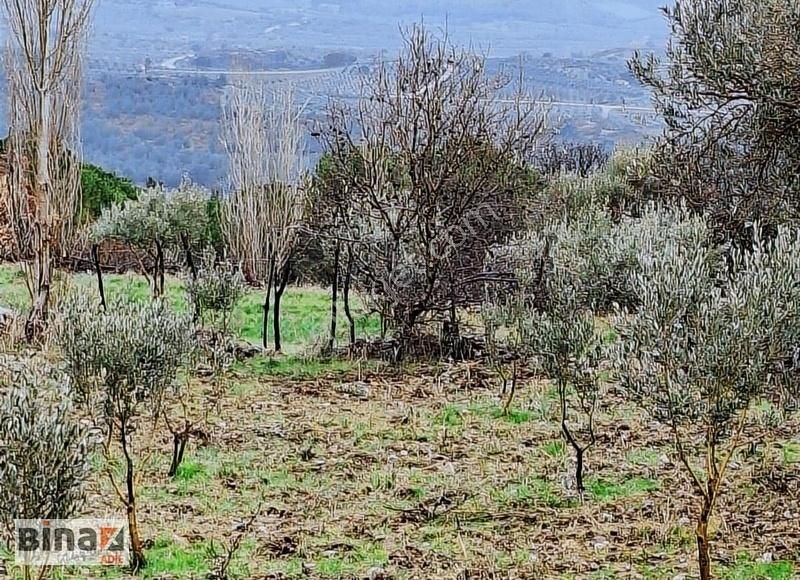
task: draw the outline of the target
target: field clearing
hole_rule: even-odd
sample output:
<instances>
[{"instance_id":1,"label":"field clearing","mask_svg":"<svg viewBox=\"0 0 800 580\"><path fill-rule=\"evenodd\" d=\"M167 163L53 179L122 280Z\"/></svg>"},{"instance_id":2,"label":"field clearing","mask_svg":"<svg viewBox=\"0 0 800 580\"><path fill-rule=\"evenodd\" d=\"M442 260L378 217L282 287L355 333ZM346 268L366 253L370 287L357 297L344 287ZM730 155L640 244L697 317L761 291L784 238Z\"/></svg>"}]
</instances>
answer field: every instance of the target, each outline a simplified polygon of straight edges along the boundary
<instances>
[{"instance_id":1,"label":"field clearing","mask_svg":"<svg viewBox=\"0 0 800 580\"><path fill-rule=\"evenodd\" d=\"M478 363L387 366L360 360L314 360L303 355L327 333L329 297L322 289L290 288L284 302L284 334L290 353L281 357L259 357L236 366L226 393L192 440L177 478L166 477L172 440L164 425L153 433L145 423L136 431L135 446L156 451L144 466L138 510L149 563L141 578L205 578L213 566L208 553L212 544L224 553L224 543L257 513L229 572L237 578L395 578L399 579L566 578L692 578L696 572L693 520L698 504L684 471L677 465L663 429L617 395L614 384L606 384L597 418L598 444L587 453L588 492L582 500L571 488L571 452L559 433L557 395L549 382L531 376L520 385L510 413L503 413L498 381ZM719 577L730 579L791 579L800 572L800 417L777 420L777 409L767 401L754 408L746 433L747 444L735 458L714 521L712 552ZM86 515L122 513L97 459ZM260 295L254 292L244 299L235 316L237 331L244 340L259 341ZM0 303L23 308L27 294L13 268L0 268ZM108 294L123 293L147 300L147 282L134 276L108 276ZM64 578L127 578L122 570L81 569L55 576ZM169 297L177 307L186 307L178 281L169 282ZM76 274L73 286L93 292L94 277ZM362 314L358 333L374 333L378 323ZM202 378L193 378L192 391L199 395L212 387Z\"/></svg>"},{"instance_id":2,"label":"field clearing","mask_svg":"<svg viewBox=\"0 0 800 580\"><path fill-rule=\"evenodd\" d=\"M285 354L299 357L316 345L322 344L328 337L330 321L330 291L315 287L288 287L282 299L282 336ZM253 288L242 298L233 314L232 324L234 331L241 339L256 344L261 344L261 334L264 293ZM19 267L12 265L0 265L0 303L23 313L30 303L22 272ZM143 301L150 299L150 290L146 278L133 274L104 274L104 284L106 296L109 301L120 295ZM79 273L70 275L67 283L61 285L60 293L75 291L89 294L99 299L96 276L92 273ZM360 302L354 298L353 305L357 334L373 336L379 333L378 318L368 315ZM186 311L187 301L182 279L168 275L166 282L166 300L179 311ZM346 340L347 320L340 306L337 318L339 340ZM269 337L272 337L272 323L270 315Z\"/></svg>"}]
</instances>

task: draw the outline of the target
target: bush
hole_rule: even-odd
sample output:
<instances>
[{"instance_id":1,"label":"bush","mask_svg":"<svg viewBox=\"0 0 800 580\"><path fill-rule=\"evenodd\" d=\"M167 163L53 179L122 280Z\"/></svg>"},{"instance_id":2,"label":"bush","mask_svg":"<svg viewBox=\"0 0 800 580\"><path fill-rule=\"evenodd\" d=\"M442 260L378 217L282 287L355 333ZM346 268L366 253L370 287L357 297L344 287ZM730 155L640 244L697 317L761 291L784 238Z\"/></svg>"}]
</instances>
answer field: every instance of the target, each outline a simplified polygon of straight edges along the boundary
<instances>
[{"instance_id":1,"label":"bush","mask_svg":"<svg viewBox=\"0 0 800 580\"><path fill-rule=\"evenodd\" d=\"M90 413L98 413L105 428L104 440L107 461L111 458L110 442L117 440L125 459L126 481L135 481L131 432L132 422L147 410L155 423L159 415L165 393L174 382L177 373L193 346L192 326L188 318L170 311L161 299L144 304L122 299L110 302L106 312L83 295L70 297L65 303L59 327L59 343L79 400ZM136 518L136 498L134 486L129 484L120 496L127 509L134 569L146 564ZM109 469L108 474L115 488L119 490L114 473Z\"/></svg>"},{"instance_id":2,"label":"bush","mask_svg":"<svg viewBox=\"0 0 800 580\"><path fill-rule=\"evenodd\" d=\"M616 307L636 308L639 298L633 287L633 275L640 270L640 248L647 247L658 253L670 239L679 239L707 247L712 241L684 221L685 211L668 209L652 206L640 217L624 217L616 223L607 211L590 206L570 219L554 222L532 231L522 238L508 245L495 248L488 269L497 271L512 270L519 272L519 259L533 261L542 274L535 279L521 280L517 277L516 283L539 284L543 287L526 289L537 301L542 309L547 309L547 301L553 298L547 287L547 279L553 272L553 266L559 264L577 277L580 285L582 306L601 314L613 312Z\"/></svg>"},{"instance_id":3,"label":"bush","mask_svg":"<svg viewBox=\"0 0 800 580\"><path fill-rule=\"evenodd\" d=\"M220 325L223 332L227 332L231 316L234 308L243 295L245 290L244 278L240 270L227 263L217 263L214 255L209 253L204 256L202 264L197 270L197 277L186 280L186 291L196 314L201 317L204 313L210 313Z\"/></svg>"},{"instance_id":4,"label":"bush","mask_svg":"<svg viewBox=\"0 0 800 580\"><path fill-rule=\"evenodd\" d=\"M101 214L103 209L137 199L140 190L130 180L116 175L92 164L83 164L81 173L82 209L81 221L91 221L97 219Z\"/></svg>"},{"instance_id":5,"label":"bush","mask_svg":"<svg viewBox=\"0 0 800 580\"><path fill-rule=\"evenodd\" d=\"M545 224L556 219L569 221L586 212L601 209L607 211L616 221L625 216L639 216L654 199L652 169L652 153L648 150L631 150L621 149L614 152L603 165L593 166L592 172L560 172L551 175L541 195L534 200L532 221L537 224Z\"/></svg>"},{"instance_id":6,"label":"bush","mask_svg":"<svg viewBox=\"0 0 800 580\"><path fill-rule=\"evenodd\" d=\"M76 421L70 402L67 381L63 378L55 378L35 362L11 363L0 361L0 520L10 535L14 519L71 518L83 505L85 498L84 482L89 473L87 432Z\"/></svg>"}]
</instances>

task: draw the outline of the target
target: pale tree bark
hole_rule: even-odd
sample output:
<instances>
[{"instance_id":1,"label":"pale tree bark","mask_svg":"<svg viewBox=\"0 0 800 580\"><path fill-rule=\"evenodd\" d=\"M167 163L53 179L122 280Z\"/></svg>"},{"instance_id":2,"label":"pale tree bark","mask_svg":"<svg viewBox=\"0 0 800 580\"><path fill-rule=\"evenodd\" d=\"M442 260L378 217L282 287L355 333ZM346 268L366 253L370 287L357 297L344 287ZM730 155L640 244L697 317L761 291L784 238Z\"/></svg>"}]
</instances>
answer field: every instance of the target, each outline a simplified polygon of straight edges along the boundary
<instances>
[{"instance_id":1,"label":"pale tree bark","mask_svg":"<svg viewBox=\"0 0 800 580\"><path fill-rule=\"evenodd\" d=\"M292 253L297 243L297 235L306 214L307 189L302 181L304 137L301 121L302 110L295 105L293 89L288 85L273 91L266 83L250 78L238 80L227 91L222 104L222 138L229 159L231 190L224 207L224 229L229 246L249 280L266 284L262 342L266 348L270 293L275 297L274 343L277 352L281 346L279 313L280 301Z\"/></svg>"},{"instance_id":2,"label":"pale tree bark","mask_svg":"<svg viewBox=\"0 0 800 580\"><path fill-rule=\"evenodd\" d=\"M17 258L25 263L26 279L31 297L31 307L26 326L26 334L29 339L35 338L47 322L55 259L65 252L72 238L80 201L80 174L79 117L82 70L93 0L0 0L0 4L8 25L8 43L6 69L8 77L11 179L8 205L13 229Z\"/></svg>"}]
</instances>

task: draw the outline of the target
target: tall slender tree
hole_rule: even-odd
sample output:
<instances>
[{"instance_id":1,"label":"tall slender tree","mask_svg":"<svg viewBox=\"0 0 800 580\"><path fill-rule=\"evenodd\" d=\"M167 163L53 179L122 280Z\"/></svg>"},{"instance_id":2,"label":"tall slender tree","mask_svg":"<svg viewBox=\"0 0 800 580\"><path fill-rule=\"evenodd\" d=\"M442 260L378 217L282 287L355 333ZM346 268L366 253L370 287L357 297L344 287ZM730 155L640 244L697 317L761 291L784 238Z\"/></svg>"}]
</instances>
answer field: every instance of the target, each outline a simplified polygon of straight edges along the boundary
<instances>
[{"instance_id":1,"label":"tall slender tree","mask_svg":"<svg viewBox=\"0 0 800 580\"><path fill-rule=\"evenodd\" d=\"M267 347L270 297L274 295L274 343L276 352L281 350L280 327L280 301L288 279L291 257L306 210L307 189L302 182L303 150L302 109L295 104L293 88L287 87L274 91L263 82L246 79L237 81L227 92L222 102L222 138L230 163L231 193L224 208L224 226L229 245L249 281L266 283L262 336L263 346Z\"/></svg>"},{"instance_id":2,"label":"tall slender tree","mask_svg":"<svg viewBox=\"0 0 800 580\"><path fill-rule=\"evenodd\" d=\"M74 230L74 223L80 201L80 164L79 127L80 95L84 53L88 36L93 0L1 0L0 5L7 21L8 43L6 67L9 83L9 108L11 175L8 207L12 221L18 258L33 258L26 265L26 276L32 304L26 326L26 334L31 340L47 321L55 258L68 247Z\"/></svg>"}]
</instances>

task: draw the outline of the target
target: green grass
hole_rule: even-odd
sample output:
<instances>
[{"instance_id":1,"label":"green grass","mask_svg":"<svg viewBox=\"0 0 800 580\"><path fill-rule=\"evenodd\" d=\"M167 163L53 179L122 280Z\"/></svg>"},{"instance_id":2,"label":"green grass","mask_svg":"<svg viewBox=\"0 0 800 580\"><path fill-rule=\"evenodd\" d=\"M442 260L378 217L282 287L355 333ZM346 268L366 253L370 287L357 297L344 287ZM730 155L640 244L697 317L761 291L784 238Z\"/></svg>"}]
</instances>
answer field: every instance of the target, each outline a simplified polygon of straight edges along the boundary
<instances>
[{"instance_id":1,"label":"green grass","mask_svg":"<svg viewBox=\"0 0 800 580\"><path fill-rule=\"evenodd\" d=\"M146 557L148 564L145 570L145 578L156 578L168 574L172 577L181 577L186 578L199 577L209 572L208 559L206 553L207 547L206 543L195 544L185 547L180 546L164 536L155 540L153 547L146 551Z\"/></svg>"},{"instance_id":2,"label":"green grass","mask_svg":"<svg viewBox=\"0 0 800 580\"><path fill-rule=\"evenodd\" d=\"M438 418L438 424L450 427L459 427L463 425L463 415L461 410L457 406L447 405L442 411Z\"/></svg>"},{"instance_id":3,"label":"green grass","mask_svg":"<svg viewBox=\"0 0 800 580\"><path fill-rule=\"evenodd\" d=\"M207 477L206 469L204 465L193 461L184 461L179 466L175 477L177 481L190 482L197 480L202 479Z\"/></svg>"},{"instance_id":4,"label":"green grass","mask_svg":"<svg viewBox=\"0 0 800 580\"><path fill-rule=\"evenodd\" d=\"M552 458L558 458L562 457L566 455L567 449L565 442L561 440L557 440L549 442L542 447L542 452L546 455Z\"/></svg>"},{"instance_id":5,"label":"green grass","mask_svg":"<svg viewBox=\"0 0 800 580\"><path fill-rule=\"evenodd\" d=\"M488 417L505 421L517 425L525 423L533 420L533 413L526 410L513 408L513 406L506 411L501 406L495 405L473 405L469 408L469 412L475 415L483 417Z\"/></svg>"},{"instance_id":6,"label":"green grass","mask_svg":"<svg viewBox=\"0 0 800 580\"><path fill-rule=\"evenodd\" d=\"M790 442L786 442L783 446L782 451L783 459L784 463L791 464L800 463L800 443Z\"/></svg>"},{"instance_id":7,"label":"green grass","mask_svg":"<svg viewBox=\"0 0 800 580\"><path fill-rule=\"evenodd\" d=\"M794 577L795 568L793 564L787 561L765 562L754 562L749 556L743 555L738 558L736 564L723 572L722 577L726 580L789 580Z\"/></svg>"},{"instance_id":8,"label":"green grass","mask_svg":"<svg viewBox=\"0 0 800 580\"><path fill-rule=\"evenodd\" d=\"M590 479L586 484L587 489L595 499L602 501L611 500L643 494L658 489L658 482L651 479L641 478L635 478L619 483L601 479Z\"/></svg>"},{"instance_id":9,"label":"green grass","mask_svg":"<svg viewBox=\"0 0 800 580\"><path fill-rule=\"evenodd\" d=\"M0 265L0 305L9 307L15 310L21 311L27 308L30 303L30 299L25 284L24 274L19 267L7 265Z\"/></svg>"},{"instance_id":10,"label":"green grass","mask_svg":"<svg viewBox=\"0 0 800 580\"><path fill-rule=\"evenodd\" d=\"M530 505L542 504L549 507L560 508L571 507L573 504L563 498L554 484L542 478L526 478L518 483L509 483L505 487L495 490L490 494L498 504L507 504L513 507L522 507Z\"/></svg>"},{"instance_id":11,"label":"green grass","mask_svg":"<svg viewBox=\"0 0 800 580\"><path fill-rule=\"evenodd\" d=\"M147 566L138 577L147 580L160 580L166 578L192 580L206 577L211 570L212 563L209 553L210 542L203 541L181 545L168 536L162 536L155 539L151 547L145 550ZM247 577L246 555L253 550L252 542L245 540L228 570L230 579ZM106 578L129 578L128 570L123 568L92 569L94 574ZM80 578L82 569L76 569L64 569L72 572L64 578ZM61 578L60 569L56 569L53 578ZM216 545L218 553L224 553L224 547Z\"/></svg>"},{"instance_id":12,"label":"green grass","mask_svg":"<svg viewBox=\"0 0 800 580\"><path fill-rule=\"evenodd\" d=\"M328 337L330 321L330 293L319 288L292 287L287 289L281 303L282 340L288 345L308 345L321 342ZM264 292L251 291L241 301L234 316L236 326L241 337L257 344L261 341ZM355 300L355 312L356 332L358 336L377 336L381 330L377 317L364 315L361 303ZM347 320L340 305L337 314L337 337L340 342L344 342L348 333ZM268 336L272 337L272 323L270 319Z\"/></svg>"},{"instance_id":13,"label":"green grass","mask_svg":"<svg viewBox=\"0 0 800 580\"><path fill-rule=\"evenodd\" d=\"M281 333L286 352L295 353L313 344L319 344L328 337L330 321L330 293L325 289L308 287L289 287L284 294L281 305ZM237 305L232 317L233 328L240 338L255 343L261 343L263 304L263 290L250 289ZM0 265L0 305L5 305L23 312L30 302L22 270L15 265ZM149 300L151 295L149 284L143 276L132 274L108 274L103 276L107 299L112 300L120 296L125 296L134 300ZM357 337L377 336L381 330L378 318L367 314L361 301L354 296L352 308L356 324ZM187 301L183 281L179 278L170 276L166 280L166 298L178 311L187 311ZM69 274L70 289L97 296L97 284L94 274ZM347 320L340 304L337 319L337 337L341 344L345 344L348 331ZM269 336L272 341L272 320L270 315L269 326Z\"/></svg>"}]
</instances>

